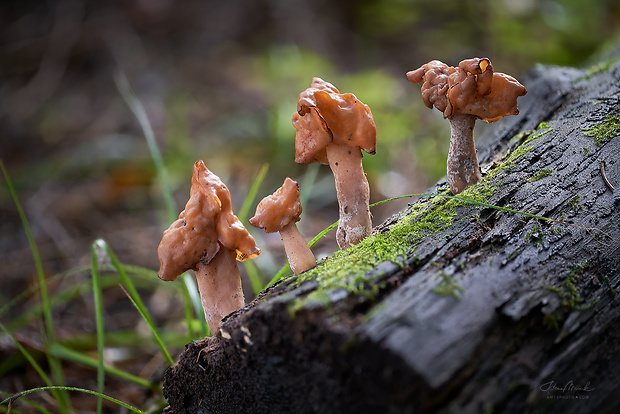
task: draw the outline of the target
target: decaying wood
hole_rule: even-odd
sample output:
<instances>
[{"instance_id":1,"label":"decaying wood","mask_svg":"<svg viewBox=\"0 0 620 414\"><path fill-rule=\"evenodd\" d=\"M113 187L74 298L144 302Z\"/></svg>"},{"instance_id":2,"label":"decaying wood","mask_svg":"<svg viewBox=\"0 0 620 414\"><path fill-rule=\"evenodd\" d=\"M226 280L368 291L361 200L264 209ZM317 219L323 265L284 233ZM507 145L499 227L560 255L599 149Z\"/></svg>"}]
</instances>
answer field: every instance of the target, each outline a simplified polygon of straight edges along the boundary
<instances>
[{"instance_id":1,"label":"decaying wood","mask_svg":"<svg viewBox=\"0 0 620 414\"><path fill-rule=\"evenodd\" d=\"M290 305L318 287L312 280L297 287L289 280L265 290L258 299L225 319L220 330L214 337L188 344L178 363L165 374L164 389L170 412L267 413L547 412L552 413L620 412L620 294L620 198L609 189L601 176L600 159L606 158L606 176L615 181L620 174L620 137L603 140L599 146L583 131L620 112L620 65L594 74L574 69L539 67L526 83L528 94L520 101L521 115L504 119L477 140L482 169L487 172L536 132L539 136L524 144L533 147L496 176L496 188L487 203L560 220L562 224L475 205L461 206L450 226L427 237L411 253L405 267L387 261L367 275L378 294L362 295L338 289L328 293L329 303L310 303L293 312ZM453 284L454 294L441 295L437 289L444 280ZM379 227L384 229L408 212L404 212ZM548 128L539 128L540 122L547 122Z\"/></svg>"}]
</instances>

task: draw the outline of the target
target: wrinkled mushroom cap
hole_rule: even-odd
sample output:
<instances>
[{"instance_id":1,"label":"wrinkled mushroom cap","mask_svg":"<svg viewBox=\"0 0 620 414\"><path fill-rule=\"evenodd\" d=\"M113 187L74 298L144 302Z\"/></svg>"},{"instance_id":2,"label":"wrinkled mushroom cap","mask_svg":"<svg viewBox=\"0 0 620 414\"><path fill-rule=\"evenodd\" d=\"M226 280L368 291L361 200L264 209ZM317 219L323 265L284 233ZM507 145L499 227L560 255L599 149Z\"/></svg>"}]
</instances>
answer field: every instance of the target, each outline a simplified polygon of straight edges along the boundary
<instances>
[{"instance_id":1,"label":"wrinkled mushroom cap","mask_svg":"<svg viewBox=\"0 0 620 414\"><path fill-rule=\"evenodd\" d=\"M422 83L421 93L425 104L430 108L434 105L438 109L444 113L444 118L449 118L455 114L473 115L489 123L499 121L504 115L518 115L517 98L526 94L526 88L511 76L501 73L494 73L492 64L488 58L472 58L460 62L458 68L450 67L439 61L432 61L413 71L407 73L408 80L414 83Z\"/></svg>"},{"instance_id":2,"label":"wrinkled mushroom cap","mask_svg":"<svg viewBox=\"0 0 620 414\"><path fill-rule=\"evenodd\" d=\"M340 94L338 90L334 85L315 76L310 87L302 92L299 96L297 108L297 112L293 115L292 122L296 129L295 142L295 163L302 164L317 162L327 164L327 158L325 148L332 143L360 148L370 154L374 154L376 147L376 127L369 107L357 99L355 95L350 93Z\"/></svg>"},{"instance_id":3,"label":"wrinkled mushroom cap","mask_svg":"<svg viewBox=\"0 0 620 414\"><path fill-rule=\"evenodd\" d=\"M253 226L264 229L266 233L278 232L283 228L290 223L299 221L302 210L300 199L299 187L297 182L287 177L282 186L271 195L263 198L257 207L255 215L249 221Z\"/></svg>"},{"instance_id":4,"label":"wrinkled mushroom cap","mask_svg":"<svg viewBox=\"0 0 620 414\"><path fill-rule=\"evenodd\" d=\"M214 174L208 170L202 161L197 161L194 166L189 200L178 218L164 233L158 249L160 264L159 277L164 280L175 280L179 275L188 270L195 269L199 262L208 264L218 252L222 248L236 251L237 260L244 260L256 257L261 253L253 238L238 219L232 212L230 194L225 184Z\"/></svg>"},{"instance_id":5,"label":"wrinkled mushroom cap","mask_svg":"<svg viewBox=\"0 0 620 414\"><path fill-rule=\"evenodd\" d=\"M406 74L408 80L413 83L422 83L421 93L424 104L429 108L435 107L443 113L449 105L447 96L447 92L449 87L448 80L449 76L455 69L438 60L434 60L419 68Z\"/></svg>"}]
</instances>

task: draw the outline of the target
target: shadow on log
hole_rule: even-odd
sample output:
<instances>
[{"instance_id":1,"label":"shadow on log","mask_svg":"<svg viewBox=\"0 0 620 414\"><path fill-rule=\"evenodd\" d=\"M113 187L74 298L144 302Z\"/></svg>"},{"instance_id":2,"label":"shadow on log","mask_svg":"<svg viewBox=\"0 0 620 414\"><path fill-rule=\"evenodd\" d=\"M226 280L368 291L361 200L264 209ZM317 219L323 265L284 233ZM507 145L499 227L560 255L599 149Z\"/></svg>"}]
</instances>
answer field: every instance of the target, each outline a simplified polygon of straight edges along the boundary
<instances>
[{"instance_id":1,"label":"shadow on log","mask_svg":"<svg viewBox=\"0 0 620 414\"><path fill-rule=\"evenodd\" d=\"M551 221L483 205L438 197L425 197L379 226L365 248L394 233L409 220L412 231L398 233L406 247L386 261L380 245L370 254L355 247L334 255L361 266L337 268L337 258L328 258L306 274L288 278L263 292L255 301L227 317L214 337L188 344L178 363L167 371L163 385L169 413L272 413L543 412L547 413L620 412L620 295L620 188L614 192L609 185L620 187L620 65L593 71L544 67L537 68L526 82L528 93L520 102L521 115L503 119L477 140L484 179L462 197L555 220ZM444 182L435 191L446 195Z\"/></svg>"}]
</instances>

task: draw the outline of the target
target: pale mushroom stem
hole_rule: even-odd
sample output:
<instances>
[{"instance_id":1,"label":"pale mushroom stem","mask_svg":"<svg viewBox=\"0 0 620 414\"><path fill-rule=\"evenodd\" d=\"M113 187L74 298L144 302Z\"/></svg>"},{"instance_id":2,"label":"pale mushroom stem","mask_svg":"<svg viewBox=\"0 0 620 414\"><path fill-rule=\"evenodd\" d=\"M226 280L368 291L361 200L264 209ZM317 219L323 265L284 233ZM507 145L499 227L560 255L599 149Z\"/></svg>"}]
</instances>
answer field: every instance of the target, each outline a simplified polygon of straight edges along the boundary
<instances>
[{"instance_id":1,"label":"pale mushroom stem","mask_svg":"<svg viewBox=\"0 0 620 414\"><path fill-rule=\"evenodd\" d=\"M240 276L236 261L236 251L221 248L218 252L208 264L198 263L196 273L196 279L206 320L212 335L214 335L220 326L222 318L230 313L243 307L245 303Z\"/></svg>"},{"instance_id":2,"label":"pale mushroom stem","mask_svg":"<svg viewBox=\"0 0 620 414\"><path fill-rule=\"evenodd\" d=\"M477 157L473 132L476 120L476 116L472 115L455 114L449 118L451 132L451 136L447 162L447 179L452 193L456 195L463 191L465 188L475 183L481 179L481 173Z\"/></svg>"},{"instance_id":3,"label":"pale mushroom stem","mask_svg":"<svg viewBox=\"0 0 620 414\"><path fill-rule=\"evenodd\" d=\"M289 264L292 270L296 275L311 268L316 265L316 259L298 229L295 222L292 221L282 228L280 232L284 245Z\"/></svg>"},{"instance_id":4,"label":"pale mushroom stem","mask_svg":"<svg viewBox=\"0 0 620 414\"><path fill-rule=\"evenodd\" d=\"M336 236L337 243L341 249L357 244L372 232L371 214L369 209L370 193L369 185L362 164L362 154L360 148L343 145L339 145L331 143L326 149L328 162L334 174L337 196L339 204L339 223Z\"/></svg>"}]
</instances>

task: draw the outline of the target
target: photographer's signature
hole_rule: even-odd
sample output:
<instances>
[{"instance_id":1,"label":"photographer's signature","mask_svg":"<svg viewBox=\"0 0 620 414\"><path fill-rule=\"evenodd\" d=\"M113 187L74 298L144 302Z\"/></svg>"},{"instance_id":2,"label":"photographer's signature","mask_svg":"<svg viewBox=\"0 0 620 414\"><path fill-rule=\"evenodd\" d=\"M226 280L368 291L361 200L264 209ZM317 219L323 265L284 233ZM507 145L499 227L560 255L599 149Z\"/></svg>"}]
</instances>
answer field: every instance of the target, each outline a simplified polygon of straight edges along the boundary
<instances>
[{"instance_id":1,"label":"photographer's signature","mask_svg":"<svg viewBox=\"0 0 620 414\"><path fill-rule=\"evenodd\" d=\"M589 381L584 384L576 384L572 380L562 385L554 381L550 381L541 385L540 390L548 394L546 398L563 399L587 399L588 397L587 393L596 390L591 385Z\"/></svg>"}]
</instances>

